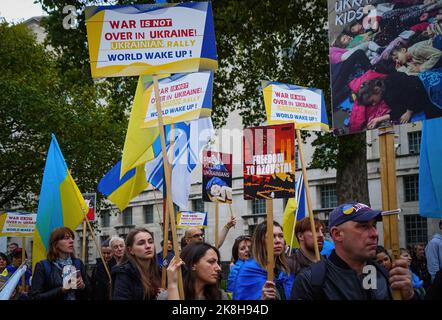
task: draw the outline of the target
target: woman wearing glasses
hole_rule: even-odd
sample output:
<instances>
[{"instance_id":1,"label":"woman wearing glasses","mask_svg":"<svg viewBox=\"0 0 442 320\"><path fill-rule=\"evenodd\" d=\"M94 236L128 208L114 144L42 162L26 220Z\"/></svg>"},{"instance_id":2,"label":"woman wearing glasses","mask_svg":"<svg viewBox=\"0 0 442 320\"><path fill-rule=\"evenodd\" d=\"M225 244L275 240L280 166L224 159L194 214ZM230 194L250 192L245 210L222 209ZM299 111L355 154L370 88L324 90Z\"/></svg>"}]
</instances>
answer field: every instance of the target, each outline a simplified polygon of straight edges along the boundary
<instances>
[{"instance_id":1,"label":"woman wearing glasses","mask_svg":"<svg viewBox=\"0 0 442 320\"><path fill-rule=\"evenodd\" d=\"M227 282L227 292L233 292L235 284L239 269L240 269L244 262L250 258L251 237L247 235L243 235L235 239L234 244L232 248L232 262Z\"/></svg>"},{"instance_id":2,"label":"woman wearing glasses","mask_svg":"<svg viewBox=\"0 0 442 320\"><path fill-rule=\"evenodd\" d=\"M47 255L47 259L41 261L36 264L34 276L32 278L32 285L30 295L34 300L87 300L90 296L91 289L84 265L80 259L75 258L74 251L74 234L72 230L65 227L54 229L50 236Z\"/></svg>"}]
</instances>

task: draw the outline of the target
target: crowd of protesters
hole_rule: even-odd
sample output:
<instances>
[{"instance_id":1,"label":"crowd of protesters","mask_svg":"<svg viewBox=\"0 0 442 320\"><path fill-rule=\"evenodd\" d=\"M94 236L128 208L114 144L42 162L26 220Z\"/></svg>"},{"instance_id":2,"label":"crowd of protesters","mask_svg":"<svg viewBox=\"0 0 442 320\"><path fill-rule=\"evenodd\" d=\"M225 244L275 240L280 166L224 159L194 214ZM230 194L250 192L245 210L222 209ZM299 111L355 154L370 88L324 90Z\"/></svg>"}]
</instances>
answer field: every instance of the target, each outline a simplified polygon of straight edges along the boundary
<instances>
[{"instance_id":1,"label":"crowd of protesters","mask_svg":"<svg viewBox=\"0 0 442 320\"><path fill-rule=\"evenodd\" d=\"M314 218L318 248L321 253L320 260L316 259L313 234L309 217L296 222L295 235L299 245L298 249L287 248L281 225L273 221L274 281L267 280L268 249L266 244L267 222L263 222L256 226L253 235L244 235L235 239L232 249L232 256L227 281L221 281L221 258L218 250L230 230L237 223L233 217L220 233L220 240L217 247L205 242L203 231L197 228L188 228L184 234L180 253L175 255L170 239L167 244L167 255L163 259L163 251L157 252L155 248L154 233L144 228L134 228L125 239L115 236L102 243L101 256L89 276L83 262L74 255L74 232L67 228L56 228L50 236L47 259L37 262L32 277L30 270L25 274L25 287L21 282L12 299L59 300L176 300L180 297L178 278L181 270L185 300L355 300L392 300L394 291L399 292L403 300L442 299L442 220L439 224L440 231L426 245L419 243L408 249L401 248L399 257L393 260L390 252L378 244L378 232L375 225L381 219L381 212L360 203L353 202L338 206L329 215L328 229L332 241L325 240L325 224ZM22 264L23 249L11 242L8 254L0 253L0 287ZM163 289L161 272L162 264L167 270L167 285Z\"/></svg>"}]
</instances>

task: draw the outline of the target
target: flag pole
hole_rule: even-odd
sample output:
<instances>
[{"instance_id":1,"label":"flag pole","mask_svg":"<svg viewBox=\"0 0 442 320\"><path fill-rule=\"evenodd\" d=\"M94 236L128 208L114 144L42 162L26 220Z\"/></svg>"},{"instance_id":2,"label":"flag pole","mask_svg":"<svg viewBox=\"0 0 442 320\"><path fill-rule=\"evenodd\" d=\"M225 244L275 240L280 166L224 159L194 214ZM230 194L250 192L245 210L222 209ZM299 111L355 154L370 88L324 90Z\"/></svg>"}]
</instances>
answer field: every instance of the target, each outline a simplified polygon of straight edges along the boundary
<instances>
[{"instance_id":1,"label":"flag pole","mask_svg":"<svg viewBox=\"0 0 442 320\"><path fill-rule=\"evenodd\" d=\"M166 141L164 131L164 125L163 121L158 80L157 75L153 75L154 88L155 94L155 101L156 109L158 116L158 124L161 142L165 177L166 196L167 202L167 210L169 214L172 231L173 246L176 254L179 252L177 237L176 226L173 204L171 188L171 174L169 165L166 164L167 160ZM179 296L180 300L184 300L184 294L182 274L181 267L178 270L178 286Z\"/></svg>"},{"instance_id":2,"label":"flag pole","mask_svg":"<svg viewBox=\"0 0 442 320\"><path fill-rule=\"evenodd\" d=\"M82 232L83 236L82 241L82 260L86 265L86 239L87 227L86 222L85 220L88 219L86 215L85 215L86 217L83 221L83 227Z\"/></svg>"},{"instance_id":3,"label":"flag pole","mask_svg":"<svg viewBox=\"0 0 442 320\"><path fill-rule=\"evenodd\" d=\"M169 236L169 222L170 224L169 214L167 214L167 201L164 201L163 205L165 206L165 211L166 213L163 220L164 221L163 232L163 250L162 273L162 288L166 289L166 284L167 266L164 265L164 260L167 255L167 251ZM169 166L170 170L171 170L173 160L174 136L174 125L172 122L170 132L170 145L169 162L164 162L164 166L165 165Z\"/></svg>"},{"instance_id":4,"label":"flag pole","mask_svg":"<svg viewBox=\"0 0 442 320\"><path fill-rule=\"evenodd\" d=\"M318 261L320 260L320 256L318 244L317 239L316 230L313 213L311 200L309 186L308 182L306 169L302 144L301 134L299 129L296 129L296 134L298 142L299 157L300 157L302 169L304 185L307 201L308 211L310 220L312 235L314 243L315 256L315 260Z\"/></svg>"},{"instance_id":5,"label":"flag pole","mask_svg":"<svg viewBox=\"0 0 442 320\"><path fill-rule=\"evenodd\" d=\"M397 209L397 196L396 173L396 165L394 141L394 128L391 126L387 128L379 128L379 137L381 185L382 203L382 210L385 211ZM393 260L400 259L400 249L398 227L398 213L394 214L382 215L384 235L384 247L387 249L391 249ZM395 300L401 300L402 298L399 290L393 290L392 295Z\"/></svg>"},{"instance_id":6,"label":"flag pole","mask_svg":"<svg viewBox=\"0 0 442 320\"><path fill-rule=\"evenodd\" d=\"M103 256L101 251L101 247L96 239L94 231L87 217L86 213L82 209L85 218L84 223L88 227L96 247L99 254L101 260L103 264L109 280L109 297L111 301L112 299L112 280L110 272L107 264ZM83 260L84 264L86 263Z\"/></svg>"}]
</instances>

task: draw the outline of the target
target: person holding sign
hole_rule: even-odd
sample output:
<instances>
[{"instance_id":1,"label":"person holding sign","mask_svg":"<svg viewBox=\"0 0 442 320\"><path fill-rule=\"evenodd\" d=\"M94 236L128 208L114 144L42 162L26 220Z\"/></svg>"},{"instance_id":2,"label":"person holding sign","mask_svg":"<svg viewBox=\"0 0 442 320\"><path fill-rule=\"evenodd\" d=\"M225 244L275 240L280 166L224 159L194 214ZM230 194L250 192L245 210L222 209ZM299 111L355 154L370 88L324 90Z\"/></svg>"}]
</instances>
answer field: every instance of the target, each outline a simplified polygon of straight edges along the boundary
<instances>
[{"instance_id":1,"label":"person holding sign","mask_svg":"<svg viewBox=\"0 0 442 320\"><path fill-rule=\"evenodd\" d=\"M122 259L119 264L112 269L112 273L114 282L113 295L113 300L152 300L156 298L160 291L161 283L161 278L160 271L156 257L154 238L153 233L146 229L142 228L137 228L130 231L126 239L126 248Z\"/></svg>"},{"instance_id":2,"label":"person holding sign","mask_svg":"<svg viewBox=\"0 0 442 320\"><path fill-rule=\"evenodd\" d=\"M389 272L375 262L378 237L378 233L376 229L376 223L381 217L381 211L374 210L364 204L353 202L340 205L331 212L329 218L329 226L331 235L335 244L335 249L331 254L329 259L318 262L305 269L297 276L292 293L292 299L297 300L392 300L392 290L399 290L404 301L418 297L413 288L411 278L407 263L404 259L398 259L393 262L392 268Z\"/></svg>"},{"instance_id":3,"label":"person holding sign","mask_svg":"<svg viewBox=\"0 0 442 320\"><path fill-rule=\"evenodd\" d=\"M65 227L54 229L50 236L47 255L47 259L37 263L35 269L35 273L32 279L32 283L30 297L36 300L88 300L90 296L91 288L86 270L84 265L80 259L75 258L74 251L74 240L75 236L72 230Z\"/></svg>"},{"instance_id":4,"label":"person holding sign","mask_svg":"<svg viewBox=\"0 0 442 320\"><path fill-rule=\"evenodd\" d=\"M178 277L177 272L180 267L183 269L184 287L184 295L186 300L227 300L227 295L218 285L219 276L221 271L220 260L220 255L218 249L206 243L195 243L186 246L181 254L181 260L176 256L173 258L167 269L168 277L168 289L159 295L158 300L179 300L177 281Z\"/></svg>"},{"instance_id":5,"label":"person holding sign","mask_svg":"<svg viewBox=\"0 0 442 320\"><path fill-rule=\"evenodd\" d=\"M274 222L273 232L274 238L275 277L275 281L267 281L267 269L266 271L267 259L266 234L267 230L267 220L258 224L252 237L252 258L245 261L238 273L233 291L233 300L286 300L290 295L294 278L290 272L287 260L285 256L285 244L282 227L276 222Z\"/></svg>"}]
</instances>

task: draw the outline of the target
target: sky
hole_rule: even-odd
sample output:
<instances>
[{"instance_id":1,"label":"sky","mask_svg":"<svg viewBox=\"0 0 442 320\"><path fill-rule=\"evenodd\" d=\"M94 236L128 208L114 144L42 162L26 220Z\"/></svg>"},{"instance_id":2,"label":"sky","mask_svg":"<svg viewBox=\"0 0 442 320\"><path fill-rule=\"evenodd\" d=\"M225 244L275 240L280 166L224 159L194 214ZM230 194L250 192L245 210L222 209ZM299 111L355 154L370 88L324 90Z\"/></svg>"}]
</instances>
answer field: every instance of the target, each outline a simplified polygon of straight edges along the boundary
<instances>
[{"instance_id":1,"label":"sky","mask_svg":"<svg viewBox=\"0 0 442 320\"><path fill-rule=\"evenodd\" d=\"M4 17L7 22L19 22L24 21L32 17L37 16L45 15L42 9L40 4L33 4L34 0L0 0L0 17Z\"/></svg>"}]
</instances>

